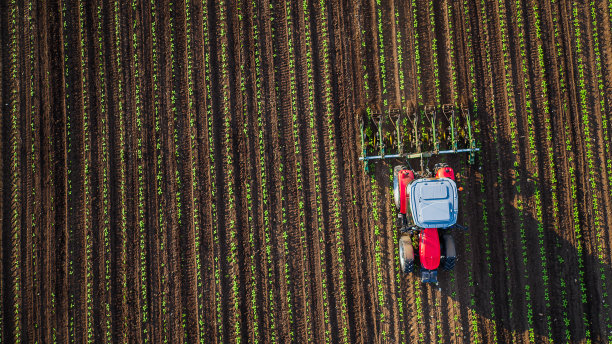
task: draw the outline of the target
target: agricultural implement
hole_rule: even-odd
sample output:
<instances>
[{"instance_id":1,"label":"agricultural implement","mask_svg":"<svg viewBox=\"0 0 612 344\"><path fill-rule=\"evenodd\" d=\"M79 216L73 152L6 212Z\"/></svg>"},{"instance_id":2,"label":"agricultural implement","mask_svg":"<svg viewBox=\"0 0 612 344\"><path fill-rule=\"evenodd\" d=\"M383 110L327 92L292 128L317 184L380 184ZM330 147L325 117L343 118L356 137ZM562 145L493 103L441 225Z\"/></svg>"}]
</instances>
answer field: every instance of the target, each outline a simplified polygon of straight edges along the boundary
<instances>
[{"instance_id":1,"label":"agricultural implement","mask_svg":"<svg viewBox=\"0 0 612 344\"><path fill-rule=\"evenodd\" d=\"M457 229L467 230L467 227L457 224L458 212L458 193L463 189L456 186L454 170L446 163L436 163L432 173L423 161L433 156L463 153L468 153L470 163L474 163L476 153L479 149L475 147L475 141L472 135L470 115L466 108L456 108L451 105L442 105L440 117L437 110L432 106L425 106L409 115L401 110L389 110L385 113L363 114L360 120L361 138L364 166L368 172L370 163L386 159L403 159L409 167L411 159L420 159L421 170L417 172L403 165L395 166L393 173L393 183L394 201L398 211L397 225L402 234L399 241L399 255L400 267L403 273L420 272L422 283L437 283L437 269L453 270L457 258L455 242L450 230Z\"/></svg>"}]
</instances>

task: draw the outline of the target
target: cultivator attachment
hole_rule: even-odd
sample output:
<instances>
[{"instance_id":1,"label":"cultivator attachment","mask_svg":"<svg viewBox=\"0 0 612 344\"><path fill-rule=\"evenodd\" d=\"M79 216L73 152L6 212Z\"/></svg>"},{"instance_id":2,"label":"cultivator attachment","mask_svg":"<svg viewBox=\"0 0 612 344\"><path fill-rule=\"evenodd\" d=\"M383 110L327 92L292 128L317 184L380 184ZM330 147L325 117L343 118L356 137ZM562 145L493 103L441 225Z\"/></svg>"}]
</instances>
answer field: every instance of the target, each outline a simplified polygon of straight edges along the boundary
<instances>
[{"instance_id":1,"label":"cultivator attachment","mask_svg":"<svg viewBox=\"0 0 612 344\"><path fill-rule=\"evenodd\" d=\"M475 153L479 150L476 146L472 131L470 114L468 109L464 107L458 108L450 104L445 104L439 109L431 105L421 106L410 112L397 109L390 109L383 113L362 114L360 124L362 155L359 160L364 161L365 170L369 171L369 163L374 160L390 159L395 158L412 159L419 158L421 162L421 167L423 171L423 159L440 154L469 153L469 162L473 165L475 158Z\"/></svg>"}]
</instances>

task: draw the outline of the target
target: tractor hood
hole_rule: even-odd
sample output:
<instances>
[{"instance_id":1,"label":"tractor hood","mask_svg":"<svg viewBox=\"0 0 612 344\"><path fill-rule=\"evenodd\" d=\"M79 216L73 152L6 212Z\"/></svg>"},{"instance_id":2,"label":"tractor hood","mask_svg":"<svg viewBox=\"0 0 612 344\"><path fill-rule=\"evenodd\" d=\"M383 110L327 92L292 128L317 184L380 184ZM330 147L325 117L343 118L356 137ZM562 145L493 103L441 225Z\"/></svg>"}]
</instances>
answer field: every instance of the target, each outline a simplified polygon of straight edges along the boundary
<instances>
[{"instance_id":1,"label":"tractor hood","mask_svg":"<svg viewBox=\"0 0 612 344\"><path fill-rule=\"evenodd\" d=\"M457 220L458 210L458 197L456 184L452 179L446 178L437 178L435 179L418 179L413 181L409 186L409 193L410 209L415 225L422 228L443 228L451 226L455 224Z\"/></svg>"}]
</instances>

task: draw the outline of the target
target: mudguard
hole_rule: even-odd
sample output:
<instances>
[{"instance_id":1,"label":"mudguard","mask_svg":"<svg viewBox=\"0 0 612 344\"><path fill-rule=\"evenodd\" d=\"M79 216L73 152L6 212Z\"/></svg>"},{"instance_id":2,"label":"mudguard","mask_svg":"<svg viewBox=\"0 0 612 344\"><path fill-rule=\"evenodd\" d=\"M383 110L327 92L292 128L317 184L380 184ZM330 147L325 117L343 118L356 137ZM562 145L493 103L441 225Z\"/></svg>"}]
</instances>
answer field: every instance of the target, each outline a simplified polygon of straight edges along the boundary
<instances>
[{"instance_id":1,"label":"mudguard","mask_svg":"<svg viewBox=\"0 0 612 344\"><path fill-rule=\"evenodd\" d=\"M434 270L438 268L440 263L441 254L441 250L439 237L437 228L424 228L419 235L419 260L423 268L430 270Z\"/></svg>"},{"instance_id":2,"label":"mudguard","mask_svg":"<svg viewBox=\"0 0 612 344\"><path fill-rule=\"evenodd\" d=\"M398 170L399 192L400 206L399 213L406 214L408 203L407 191L407 187L414 179L414 173L410 170Z\"/></svg>"}]
</instances>

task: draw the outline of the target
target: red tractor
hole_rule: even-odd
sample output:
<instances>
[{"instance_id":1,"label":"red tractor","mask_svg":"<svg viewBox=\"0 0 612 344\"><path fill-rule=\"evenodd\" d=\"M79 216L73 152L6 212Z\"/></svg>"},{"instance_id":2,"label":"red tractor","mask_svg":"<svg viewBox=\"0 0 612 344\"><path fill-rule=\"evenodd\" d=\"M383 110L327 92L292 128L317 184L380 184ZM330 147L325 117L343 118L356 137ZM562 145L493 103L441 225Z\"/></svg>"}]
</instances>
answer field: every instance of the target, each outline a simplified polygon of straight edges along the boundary
<instances>
[{"instance_id":1,"label":"red tractor","mask_svg":"<svg viewBox=\"0 0 612 344\"><path fill-rule=\"evenodd\" d=\"M437 283L437 271L440 267L445 270L453 270L457 258L455 243L450 231L455 228L467 230L464 226L457 224L458 212L458 191L463 190L456 185L454 170L446 164L437 164L432 174L425 166L424 160L434 156L461 153L469 153L469 162L474 163L475 155L478 149L472 136L470 113L464 106L458 110L452 105L442 105L442 116L438 116L438 110L433 106L426 106L416 109L411 113L395 109L380 114L363 112L360 119L361 143L363 154L360 158L364 163L365 170L369 171L371 162L387 159L420 159L421 170L418 174L402 165L394 167L393 182L394 201L398 211L398 226L402 234L399 243L399 256L401 270L405 273L420 271L422 283ZM428 129L419 128L423 124L428 124Z\"/></svg>"},{"instance_id":2,"label":"red tractor","mask_svg":"<svg viewBox=\"0 0 612 344\"><path fill-rule=\"evenodd\" d=\"M393 187L394 199L398 212L398 226L402 234L399 243L399 259L402 272L408 273L415 272L415 267L418 263L422 283L437 283L437 269L453 270L457 258L455 243L450 231L455 228L468 229L457 224L458 210L458 192L462 188L457 188L453 169L445 164L438 164L434 169L435 175L417 178L414 172L404 166L396 166L394 170ZM416 256L413 242L413 236L416 242Z\"/></svg>"}]
</instances>

